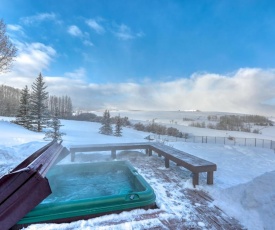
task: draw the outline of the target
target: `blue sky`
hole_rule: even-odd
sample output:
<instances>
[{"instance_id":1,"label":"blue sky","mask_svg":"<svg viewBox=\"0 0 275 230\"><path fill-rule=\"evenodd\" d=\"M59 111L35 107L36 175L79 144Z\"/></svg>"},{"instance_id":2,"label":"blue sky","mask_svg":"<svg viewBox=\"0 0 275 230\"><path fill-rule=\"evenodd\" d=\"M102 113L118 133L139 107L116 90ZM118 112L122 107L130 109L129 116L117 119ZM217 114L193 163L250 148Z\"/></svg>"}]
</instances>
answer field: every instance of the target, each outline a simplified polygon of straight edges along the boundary
<instances>
[{"instance_id":1,"label":"blue sky","mask_svg":"<svg viewBox=\"0 0 275 230\"><path fill-rule=\"evenodd\" d=\"M180 106L174 102L178 96L170 87L174 84L178 86L185 82L179 90L179 94L190 96L190 91L195 92L197 85L207 76L212 76L206 85L208 94L218 91L221 96L227 97L226 90L222 92L217 87L221 81L233 80L246 70L251 74L252 72L256 82L262 80L262 73L274 76L275 44L275 5L274 1L238 0L227 1L223 0L212 1L204 0L147 0L133 1L103 0L99 1L91 0L46 0L1 0L0 7L0 14L6 23L9 36L19 48L18 57L12 72L4 75L2 82L8 84L11 77L21 83L19 87L35 77L41 72L47 79L49 85L68 83L58 93L67 93L74 91L74 95L78 96L75 100L79 105L90 97L98 97L93 107L110 107L127 109L134 109L133 102L140 98L136 106L140 108L149 109L143 104L149 100L156 100L148 108L169 110L178 109L192 109L190 107L214 110L214 106L206 106L211 100L207 101L203 104L194 98L194 103L184 104ZM275 98L270 89L270 93L254 103L253 108L240 112L249 112L261 110L260 105L265 106ZM229 107L216 107L225 111L238 110L244 104L236 106L239 102L232 101ZM158 91L152 96L153 89L149 85L165 89L173 95ZM83 98L79 98L76 89L82 89ZM267 85L273 90L273 77ZM107 90L112 100L105 97ZM50 87L55 94L58 90ZM161 104L156 98L160 96ZM71 86L76 86L72 91ZM114 91L121 88L120 92ZM259 95L255 91L253 95Z\"/></svg>"}]
</instances>

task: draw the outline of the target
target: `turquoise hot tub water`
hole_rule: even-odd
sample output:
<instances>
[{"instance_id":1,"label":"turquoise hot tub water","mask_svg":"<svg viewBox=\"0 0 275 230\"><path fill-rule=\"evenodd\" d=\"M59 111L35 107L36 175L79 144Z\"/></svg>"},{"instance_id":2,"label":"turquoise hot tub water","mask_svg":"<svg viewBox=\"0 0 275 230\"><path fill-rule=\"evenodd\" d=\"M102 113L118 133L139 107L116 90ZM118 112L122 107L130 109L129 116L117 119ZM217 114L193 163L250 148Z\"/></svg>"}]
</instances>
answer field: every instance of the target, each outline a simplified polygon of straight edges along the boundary
<instances>
[{"instance_id":1,"label":"turquoise hot tub water","mask_svg":"<svg viewBox=\"0 0 275 230\"><path fill-rule=\"evenodd\" d=\"M27 225L40 222L66 222L79 219L84 219L109 213L138 208L149 208L155 206L155 195L153 189L133 167L128 161L113 161L109 162L89 163L82 164L60 165L53 167L46 176L48 179L53 193L48 197L34 209L25 216L18 224L21 225Z\"/></svg>"}]
</instances>

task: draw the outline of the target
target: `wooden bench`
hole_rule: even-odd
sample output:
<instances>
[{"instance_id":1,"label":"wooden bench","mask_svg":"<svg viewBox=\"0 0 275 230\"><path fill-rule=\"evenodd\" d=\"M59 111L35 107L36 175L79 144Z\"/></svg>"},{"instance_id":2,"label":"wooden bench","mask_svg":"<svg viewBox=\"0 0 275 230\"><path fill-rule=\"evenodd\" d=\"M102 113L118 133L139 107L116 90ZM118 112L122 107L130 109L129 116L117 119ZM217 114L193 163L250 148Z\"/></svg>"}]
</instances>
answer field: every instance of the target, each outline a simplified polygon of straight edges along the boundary
<instances>
[{"instance_id":1,"label":"wooden bench","mask_svg":"<svg viewBox=\"0 0 275 230\"><path fill-rule=\"evenodd\" d=\"M151 157L154 150L159 156L163 156L165 159L165 167L169 168L169 161L173 161L179 166L181 166L189 170L193 173L193 185L194 187L199 184L199 173L203 172L207 172L207 184L213 184L213 174L217 169L216 164L192 155L182 151L166 145L160 143L152 142L144 142L140 143L121 143L105 144L85 145L71 146L70 150L71 154L71 161L73 162L75 159L75 152L83 152L106 151L111 151L111 154L114 159L116 158L116 151L119 150L145 149L147 154Z\"/></svg>"},{"instance_id":2,"label":"wooden bench","mask_svg":"<svg viewBox=\"0 0 275 230\"><path fill-rule=\"evenodd\" d=\"M174 148L169 146L164 145L159 143L151 143L151 147L149 151L149 156L152 155L152 150L165 158L165 167L168 168L169 166L169 162L170 160L174 162L179 166L181 166L189 170L193 173L193 185L194 187L199 184L199 173L203 172L207 172L207 184L213 184L213 172L217 170L217 168L216 164L195 156Z\"/></svg>"}]
</instances>

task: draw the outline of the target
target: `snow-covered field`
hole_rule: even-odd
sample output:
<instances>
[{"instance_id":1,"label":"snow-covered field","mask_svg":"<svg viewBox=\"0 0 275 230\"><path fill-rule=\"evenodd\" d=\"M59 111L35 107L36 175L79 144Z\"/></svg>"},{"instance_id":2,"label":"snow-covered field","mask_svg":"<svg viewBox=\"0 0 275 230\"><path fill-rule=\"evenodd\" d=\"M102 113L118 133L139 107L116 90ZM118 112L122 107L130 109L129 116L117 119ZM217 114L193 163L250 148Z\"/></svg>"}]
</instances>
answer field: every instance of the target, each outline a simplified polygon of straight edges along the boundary
<instances>
[{"instance_id":1,"label":"snow-covered field","mask_svg":"<svg viewBox=\"0 0 275 230\"><path fill-rule=\"evenodd\" d=\"M200 185L195 188L206 191L215 199L213 204L219 207L229 215L234 217L239 220L242 225L249 229L275 229L275 155L273 150L261 148L234 146L190 143L171 142L167 144L213 162L217 164L218 170L214 174L214 186L205 185L205 178L201 178ZM8 122L11 118L0 117L0 176L14 167L29 155L47 143L43 140L44 134L31 132L19 126ZM97 123L85 122L62 120L62 132L67 133L64 137L63 145L69 148L72 145L85 144L125 142L139 142L144 141L148 133L141 132L128 128L124 128L122 137L107 136L97 133L101 125ZM122 116L127 116L137 121L141 120L145 121L157 118L163 123L169 124L171 119L176 121L177 117L172 117L171 113L165 115L160 112L151 112L151 114L139 112L139 113L121 111L117 112ZM26 229L93 229L94 224L93 220L75 222L73 223L56 225L52 224L32 225ZM174 212L183 213L183 211L177 210L172 202L166 201L166 205L162 205L162 199L161 184L156 183L156 178L145 178L149 183L155 189L157 197L157 203L160 209L175 209ZM218 135L224 136L225 131L219 131L220 133L214 130L194 128L192 127L192 132L196 135ZM275 128L270 127L261 135L258 134L257 138L275 139ZM192 188L191 178L188 178L179 185L183 188ZM254 137L255 134L243 133L237 133L241 137ZM120 225L120 228L111 228L114 229L131 229L130 225ZM111 215L97 218L98 222L111 218ZM146 229L146 222L142 228L142 223L136 225L135 229ZM134 212L123 214L123 218L132 215ZM68 156L62 163L67 163L71 161ZM198 224L201 229L206 229L202 223Z\"/></svg>"}]
</instances>

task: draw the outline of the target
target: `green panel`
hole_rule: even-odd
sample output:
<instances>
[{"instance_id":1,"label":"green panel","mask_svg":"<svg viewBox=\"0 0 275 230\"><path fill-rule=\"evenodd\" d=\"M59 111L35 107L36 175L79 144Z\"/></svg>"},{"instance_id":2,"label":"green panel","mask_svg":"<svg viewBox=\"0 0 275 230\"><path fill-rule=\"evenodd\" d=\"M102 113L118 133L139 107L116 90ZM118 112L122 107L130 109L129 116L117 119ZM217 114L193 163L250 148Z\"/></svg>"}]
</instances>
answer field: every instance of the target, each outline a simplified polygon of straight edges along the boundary
<instances>
[{"instance_id":1,"label":"green panel","mask_svg":"<svg viewBox=\"0 0 275 230\"><path fill-rule=\"evenodd\" d=\"M119 211L151 205L155 203L155 195L153 190L149 184L137 172L127 161L113 161L111 162L89 163L81 164L59 165L51 169L47 174L53 193L34 209L25 216L18 224L29 224L39 222L54 221L60 219L111 212Z\"/></svg>"}]
</instances>

